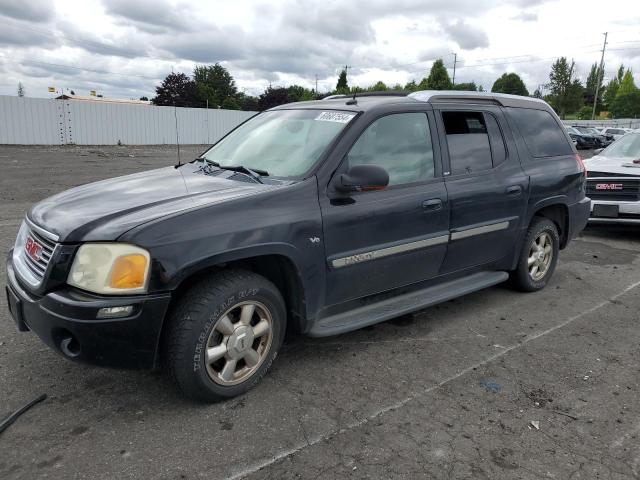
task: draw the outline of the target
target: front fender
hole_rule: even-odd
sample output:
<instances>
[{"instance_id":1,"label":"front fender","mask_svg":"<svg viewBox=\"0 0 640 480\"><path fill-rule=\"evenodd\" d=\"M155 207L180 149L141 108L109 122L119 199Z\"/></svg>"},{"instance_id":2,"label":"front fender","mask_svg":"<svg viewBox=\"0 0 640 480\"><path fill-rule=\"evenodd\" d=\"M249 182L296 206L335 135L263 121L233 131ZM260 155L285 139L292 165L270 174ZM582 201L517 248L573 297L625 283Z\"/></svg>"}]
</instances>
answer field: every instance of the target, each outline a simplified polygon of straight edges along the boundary
<instances>
[{"instance_id":1,"label":"front fender","mask_svg":"<svg viewBox=\"0 0 640 480\"><path fill-rule=\"evenodd\" d=\"M136 244L148 249L152 259L152 271L149 284L149 292L165 292L175 290L186 278L204 269L229 262L267 255L278 255L286 258L295 266L304 289L308 315L312 315L324 299L325 281L325 255L321 216L317 196L315 178L300 183L272 190L257 197L237 199L232 202L211 205L143 224L123 235L119 240Z\"/></svg>"}]
</instances>

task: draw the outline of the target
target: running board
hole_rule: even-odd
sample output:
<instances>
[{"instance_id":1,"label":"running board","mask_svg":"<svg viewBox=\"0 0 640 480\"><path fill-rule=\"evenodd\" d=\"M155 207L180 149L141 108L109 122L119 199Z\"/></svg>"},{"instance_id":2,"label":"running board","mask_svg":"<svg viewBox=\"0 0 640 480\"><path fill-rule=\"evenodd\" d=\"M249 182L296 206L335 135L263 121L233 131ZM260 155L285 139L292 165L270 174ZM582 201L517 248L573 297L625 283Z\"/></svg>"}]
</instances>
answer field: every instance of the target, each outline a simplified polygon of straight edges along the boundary
<instances>
[{"instance_id":1,"label":"running board","mask_svg":"<svg viewBox=\"0 0 640 480\"><path fill-rule=\"evenodd\" d=\"M402 295L372 304L318 320L307 334L313 337L320 337L340 334L368 326L409 313L489 287L507 280L509 276L507 272L497 271L488 271L474 274L407 294Z\"/></svg>"}]
</instances>

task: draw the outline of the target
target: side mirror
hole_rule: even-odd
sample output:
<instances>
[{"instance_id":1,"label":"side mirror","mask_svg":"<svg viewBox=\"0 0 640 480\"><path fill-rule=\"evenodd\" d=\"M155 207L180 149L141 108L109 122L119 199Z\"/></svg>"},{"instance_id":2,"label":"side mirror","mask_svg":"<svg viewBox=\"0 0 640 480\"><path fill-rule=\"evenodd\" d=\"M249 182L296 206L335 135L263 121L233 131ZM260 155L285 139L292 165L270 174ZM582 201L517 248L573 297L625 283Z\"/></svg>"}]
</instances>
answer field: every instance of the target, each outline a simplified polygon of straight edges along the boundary
<instances>
[{"instance_id":1,"label":"side mirror","mask_svg":"<svg viewBox=\"0 0 640 480\"><path fill-rule=\"evenodd\" d=\"M354 165L345 173L339 175L335 178L334 183L335 189L341 192L366 191L371 190L382 190L389 184L389 176L386 170L380 166L363 164L365 165Z\"/></svg>"},{"instance_id":2,"label":"side mirror","mask_svg":"<svg viewBox=\"0 0 640 480\"><path fill-rule=\"evenodd\" d=\"M600 154L603 150L603 148L599 148L594 150L593 151L593 155L596 156Z\"/></svg>"}]
</instances>

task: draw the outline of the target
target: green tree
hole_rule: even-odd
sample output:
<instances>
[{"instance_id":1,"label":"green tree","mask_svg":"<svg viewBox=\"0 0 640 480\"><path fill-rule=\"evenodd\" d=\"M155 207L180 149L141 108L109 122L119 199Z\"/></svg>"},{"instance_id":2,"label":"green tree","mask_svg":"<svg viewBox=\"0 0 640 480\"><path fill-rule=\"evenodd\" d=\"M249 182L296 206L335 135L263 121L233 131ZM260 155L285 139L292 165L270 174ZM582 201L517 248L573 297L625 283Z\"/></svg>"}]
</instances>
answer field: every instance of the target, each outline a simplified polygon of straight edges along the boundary
<instances>
[{"instance_id":1,"label":"green tree","mask_svg":"<svg viewBox=\"0 0 640 480\"><path fill-rule=\"evenodd\" d=\"M596 62L591 67L590 72L587 78L585 86L585 99L586 103L592 105L595 95L597 88L600 98L603 91L602 79L603 77L602 73L599 68ZM604 72L604 65L602 70Z\"/></svg>"},{"instance_id":2,"label":"green tree","mask_svg":"<svg viewBox=\"0 0 640 480\"><path fill-rule=\"evenodd\" d=\"M591 119L592 111L592 106L587 105L583 105L580 109L578 113L578 118L582 120L589 120Z\"/></svg>"},{"instance_id":3,"label":"green tree","mask_svg":"<svg viewBox=\"0 0 640 480\"><path fill-rule=\"evenodd\" d=\"M636 118L640 116L640 89L635 89L637 90L625 93L618 92L610 108L610 113L616 118Z\"/></svg>"},{"instance_id":4,"label":"green tree","mask_svg":"<svg viewBox=\"0 0 640 480\"><path fill-rule=\"evenodd\" d=\"M227 69L218 63L206 66L195 66L193 75L196 86L197 97L205 104L208 102L209 108L214 108L221 107L228 98L234 99L237 95L237 89L234 79ZM231 105L231 102L227 102L226 105Z\"/></svg>"},{"instance_id":5,"label":"green tree","mask_svg":"<svg viewBox=\"0 0 640 480\"><path fill-rule=\"evenodd\" d=\"M453 90L464 91L479 91L474 81L470 82L457 84L453 86Z\"/></svg>"},{"instance_id":6,"label":"green tree","mask_svg":"<svg viewBox=\"0 0 640 480\"><path fill-rule=\"evenodd\" d=\"M289 93L287 88L280 87L274 88L270 86L260 96L258 100L258 110L263 111L273 107L291 102L291 98L289 97Z\"/></svg>"},{"instance_id":7,"label":"green tree","mask_svg":"<svg viewBox=\"0 0 640 480\"><path fill-rule=\"evenodd\" d=\"M336 91L339 93L348 93L348 90L347 73L346 69L344 69L340 72L336 87Z\"/></svg>"},{"instance_id":8,"label":"green tree","mask_svg":"<svg viewBox=\"0 0 640 480\"><path fill-rule=\"evenodd\" d=\"M231 110L238 110L241 108L240 107L235 97L226 97L222 102L221 107L222 109Z\"/></svg>"},{"instance_id":9,"label":"green tree","mask_svg":"<svg viewBox=\"0 0 640 480\"><path fill-rule=\"evenodd\" d=\"M602 97L604 105L610 109L615 99L621 82L624 76L625 70L624 66L622 63L619 68L615 77L610 80L606 87Z\"/></svg>"},{"instance_id":10,"label":"green tree","mask_svg":"<svg viewBox=\"0 0 640 480\"><path fill-rule=\"evenodd\" d=\"M442 59L438 59L433 63L428 77L424 78L419 85L419 90L451 90L453 86Z\"/></svg>"},{"instance_id":11,"label":"green tree","mask_svg":"<svg viewBox=\"0 0 640 480\"><path fill-rule=\"evenodd\" d=\"M633 76L631 70L627 69L620 83L616 96L633 92L637 90L637 88L634 82Z\"/></svg>"},{"instance_id":12,"label":"green tree","mask_svg":"<svg viewBox=\"0 0 640 480\"><path fill-rule=\"evenodd\" d=\"M419 87L415 80L411 80L411 81L406 84L405 83L404 90L411 92L418 91Z\"/></svg>"},{"instance_id":13,"label":"green tree","mask_svg":"<svg viewBox=\"0 0 640 480\"><path fill-rule=\"evenodd\" d=\"M542 99L543 97L543 96L542 92L540 88L536 88L536 89L533 94L534 99L535 98Z\"/></svg>"},{"instance_id":14,"label":"green tree","mask_svg":"<svg viewBox=\"0 0 640 480\"><path fill-rule=\"evenodd\" d=\"M239 93L236 100L241 110L246 111L258 111L258 98L243 93Z\"/></svg>"},{"instance_id":15,"label":"green tree","mask_svg":"<svg viewBox=\"0 0 640 480\"><path fill-rule=\"evenodd\" d=\"M570 64L565 57L560 57L552 66L549 77L550 81L548 85L550 92L549 98L551 105L556 111L560 117L564 119L568 113L572 113L577 111L583 103L582 97L584 88L579 80L573 78L576 63L572 60Z\"/></svg>"},{"instance_id":16,"label":"green tree","mask_svg":"<svg viewBox=\"0 0 640 480\"><path fill-rule=\"evenodd\" d=\"M369 88L369 90L373 92L382 91L387 91L388 89L387 85L383 82L381 81L379 81Z\"/></svg>"},{"instance_id":17,"label":"green tree","mask_svg":"<svg viewBox=\"0 0 640 480\"><path fill-rule=\"evenodd\" d=\"M308 89L299 85L292 85L287 88L289 97L292 102L296 102L313 100L315 96L314 90Z\"/></svg>"},{"instance_id":18,"label":"green tree","mask_svg":"<svg viewBox=\"0 0 640 480\"><path fill-rule=\"evenodd\" d=\"M202 106L196 96L196 83L183 73L170 73L163 81L160 86L156 86L156 97L151 100L155 105L166 106L170 106L174 105L184 107Z\"/></svg>"},{"instance_id":19,"label":"green tree","mask_svg":"<svg viewBox=\"0 0 640 480\"><path fill-rule=\"evenodd\" d=\"M617 118L634 118L640 115L640 91L635 84L631 70L627 69L621 79L617 91L615 98L611 103L610 110L613 116Z\"/></svg>"},{"instance_id":20,"label":"green tree","mask_svg":"<svg viewBox=\"0 0 640 480\"><path fill-rule=\"evenodd\" d=\"M505 73L495 81L490 92L497 93L502 93L525 96L529 96L529 93L525 85L520 76L515 73Z\"/></svg>"},{"instance_id":21,"label":"green tree","mask_svg":"<svg viewBox=\"0 0 640 480\"><path fill-rule=\"evenodd\" d=\"M25 90L23 85L22 82L18 82L17 92L17 96L20 97L24 97L25 95Z\"/></svg>"}]
</instances>

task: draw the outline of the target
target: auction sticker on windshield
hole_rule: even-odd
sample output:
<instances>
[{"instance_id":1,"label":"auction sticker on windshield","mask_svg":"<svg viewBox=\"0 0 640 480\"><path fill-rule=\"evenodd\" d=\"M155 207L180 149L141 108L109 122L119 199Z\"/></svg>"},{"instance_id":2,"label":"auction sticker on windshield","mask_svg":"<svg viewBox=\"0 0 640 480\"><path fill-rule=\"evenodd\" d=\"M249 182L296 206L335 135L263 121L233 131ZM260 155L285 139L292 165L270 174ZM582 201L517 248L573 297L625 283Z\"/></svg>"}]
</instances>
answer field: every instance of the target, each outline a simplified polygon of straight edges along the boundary
<instances>
[{"instance_id":1,"label":"auction sticker on windshield","mask_svg":"<svg viewBox=\"0 0 640 480\"><path fill-rule=\"evenodd\" d=\"M355 113L350 113L330 111L322 111L314 120L321 121L325 121L341 123L345 124L349 122L355 115Z\"/></svg>"}]
</instances>

